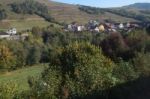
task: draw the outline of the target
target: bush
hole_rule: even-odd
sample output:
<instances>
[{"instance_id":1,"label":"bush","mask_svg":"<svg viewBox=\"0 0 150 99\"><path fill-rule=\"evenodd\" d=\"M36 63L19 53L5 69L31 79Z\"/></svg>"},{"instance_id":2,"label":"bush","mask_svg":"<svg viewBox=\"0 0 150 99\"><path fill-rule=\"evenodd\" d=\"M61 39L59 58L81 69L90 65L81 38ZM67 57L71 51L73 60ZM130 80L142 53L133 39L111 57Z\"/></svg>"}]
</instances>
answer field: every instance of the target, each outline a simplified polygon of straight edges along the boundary
<instances>
[{"instance_id":1,"label":"bush","mask_svg":"<svg viewBox=\"0 0 150 99\"><path fill-rule=\"evenodd\" d=\"M125 42L124 39L120 33L113 33L111 34L101 42L100 46L101 46L103 51L105 55L110 57L111 58L116 61L117 59L118 61L118 57L120 57L126 60L128 60L130 56L128 52L129 48Z\"/></svg>"},{"instance_id":2,"label":"bush","mask_svg":"<svg viewBox=\"0 0 150 99\"><path fill-rule=\"evenodd\" d=\"M114 75L116 75L116 76L120 81L121 83L125 83L126 82L136 80L134 79L138 78L138 74L135 70L134 66L132 66L132 64L128 62L125 62L122 60L121 59L114 70Z\"/></svg>"},{"instance_id":3,"label":"bush","mask_svg":"<svg viewBox=\"0 0 150 99\"><path fill-rule=\"evenodd\" d=\"M147 54L141 53L139 53L135 56L137 57L133 59L134 61L134 65L136 70L140 75L141 76L150 76L150 53L145 53Z\"/></svg>"},{"instance_id":4,"label":"bush","mask_svg":"<svg viewBox=\"0 0 150 99\"><path fill-rule=\"evenodd\" d=\"M34 99L59 99L60 97L60 90L61 80L62 80L60 72L56 70L52 69L48 68L50 69L44 71L44 74L43 74L41 79L37 80L33 79L35 78L30 78L29 81L28 80L31 89L30 93L30 97L32 97Z\"/></svg>"},{"instance_id":5,"label":"bush","mask_svg":"<svg viewBox=\"0 0 150 99\"><path fill-rule=\"evenodd\" d=\"M14 83L10 82L6 82L8 83L1 83L0 86L0 99L11 99L15 98L15 95L18 94L19 89L18 91L18 85Z\"/></svg>"},{"instance_id":6,"label":"bush","mask_svg":"<svg viewBox=\"0 0 150 99\"><path fill-rule=\"evenodd\" d=\"M36 93L34 95L38 97L39 95L39 97L58 98L58 97L62 98L81 97L89 94L92 92L99 92L99 91L108 89L115 85L119 81L113 75L113 70L115 66L115 64L109 59L104 56L99 48L89 43L83 43L85 42L80 43L76 42L72 43L65 47L61 48L57 55L58 55L55 60L58 62L49 65L51 66L43 72L42 77L40 80L35 83L32 83L34 87L32 87L32 92Z\"/></svg>"}]
</instances>

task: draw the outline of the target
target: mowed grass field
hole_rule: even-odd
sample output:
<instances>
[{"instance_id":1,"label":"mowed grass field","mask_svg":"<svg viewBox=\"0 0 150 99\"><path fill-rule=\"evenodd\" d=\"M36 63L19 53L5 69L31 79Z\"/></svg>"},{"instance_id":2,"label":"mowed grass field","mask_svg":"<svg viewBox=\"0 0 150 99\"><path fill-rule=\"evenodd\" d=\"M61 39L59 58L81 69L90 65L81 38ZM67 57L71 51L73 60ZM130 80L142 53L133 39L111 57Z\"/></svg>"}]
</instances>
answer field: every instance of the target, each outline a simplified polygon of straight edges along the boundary
<instances>
[{"instance_id":1,"label":"mowed grass field","mask_svg":"<svg viewBox=\"0 0 150 99\"><path fill-rule=\"evenodd\" d=\"M9 72L2 74L0 74L0 83L10 82L15 83L19 85L19 90L22 90L20 91L24 90L28 90L29 88L28 83L27 81L29 76L34 77L36 78L40 76L41 73L47 65L48 64L41 64L37 66L34 66L26 68L20 69L15 71Z\"/></svg>"}]
</instances>

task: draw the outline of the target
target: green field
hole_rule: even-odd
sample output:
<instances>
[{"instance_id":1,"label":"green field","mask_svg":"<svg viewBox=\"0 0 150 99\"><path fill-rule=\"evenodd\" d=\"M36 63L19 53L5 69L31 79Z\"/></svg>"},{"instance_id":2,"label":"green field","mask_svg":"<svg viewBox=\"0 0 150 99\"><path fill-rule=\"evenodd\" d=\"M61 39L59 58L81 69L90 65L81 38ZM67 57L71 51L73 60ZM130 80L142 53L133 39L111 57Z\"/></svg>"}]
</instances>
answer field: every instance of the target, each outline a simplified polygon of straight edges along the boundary
<instances>
[{"instance_id":1,"label":"green field","mask_svg":"<svg viewBox=\"0 0 150 99\"><path fill-rule=\"evenodd\" d=\"M41 65L30 67L17 70L12 72L8 72L4 74L0 74L0 83L7 82L11 82L15 83L19 85L19 89L22 90L28 90L29 86L28 85L27 80L29 76L36 77L38 77L41 73L43 70L45 66L48 66L44 64L41 64Z\"/></svg>"},{"instance_id":2,"label":"green field","mask_svg":"<svg viewBox=\"0 0 150 99\"><path fill-rule=\"evenodd\" d=\"M14 21L9 21L1 22L0 25L0 30L6 30L10 28L14 27L18 30L16 31L20 31L30 29L35 26L42 27L48 27L46 26L50 25L50 23L44 20L12 20Z\"/></svg>"}]
</instances>

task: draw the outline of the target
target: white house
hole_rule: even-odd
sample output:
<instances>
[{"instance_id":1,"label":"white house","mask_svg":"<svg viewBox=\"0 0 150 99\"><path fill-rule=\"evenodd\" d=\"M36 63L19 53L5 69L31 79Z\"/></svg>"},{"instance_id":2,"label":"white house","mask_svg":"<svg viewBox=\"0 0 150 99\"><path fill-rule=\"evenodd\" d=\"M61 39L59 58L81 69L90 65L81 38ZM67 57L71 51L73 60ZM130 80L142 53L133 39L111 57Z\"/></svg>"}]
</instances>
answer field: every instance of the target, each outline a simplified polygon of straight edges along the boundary
<instances>
[{"instance_id":1,"label":"white house","mask_svg":"<svg viewBox=\"0 0 150 99\"><path fill-rule=\"evenodd\" d=\"M77 26L77 31L80 32L85 30L85 26L81 25L82 26Z\"/></svg>"},{"instance_id":2,"label":"white house","mask_svg":"<svg viewBox=\"0 0 150 99\"><path fill-rule=\"evenodd\" d=\"M81 32L82 30L82 26L77 26L77 31Z\"/></svg>"},{"instance_id":3,"label":"white house","mask_svg":"<svg viewBox=\"0 0 150 99\"><path fill-rule=\"evenodd\" d=\"M119 25L119 29L123 29L124 27L124 26L121 22Z\"/></svg>"},{"instance_id":4,"label":"white house","mask_svg":"<svg viewBox=\"0 0 150 99\"><path fill-rule=\"evenodd\" d=\"M99 28L97 26L95 29L96 32L100 32Z\"/></svg>"},{"instance_id":5,"label":"white house","mask_svg":"<svg viewBox=\"0 0 150 99\"><path fill-rule=\"evenodd\" d=\"M17 32L16 28L12 28L6 31L6 33L10 34L8 35L13 35L17 34Z\"/></svg>"},{"instance_id":6,"label":"white house","mask_svg":"<svg viewBox=\"0 0 150 99\"><path fill-rule=\"evenodd\" d=\"M72 31L70 30L72 30L72 25L70 23L68 26L68 30Z\"/></svg>"}]
</instances>

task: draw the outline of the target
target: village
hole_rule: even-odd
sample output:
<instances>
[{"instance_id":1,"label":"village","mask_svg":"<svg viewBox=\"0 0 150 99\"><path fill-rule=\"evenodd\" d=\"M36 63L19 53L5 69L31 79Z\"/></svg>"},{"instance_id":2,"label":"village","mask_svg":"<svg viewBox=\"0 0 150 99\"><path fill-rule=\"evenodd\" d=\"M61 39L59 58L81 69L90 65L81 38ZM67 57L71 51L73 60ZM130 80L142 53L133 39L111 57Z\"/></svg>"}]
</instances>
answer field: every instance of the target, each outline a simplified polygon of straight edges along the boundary
<instances>
[{"instance_id":1,"label":"village","mask_svg":"<svg viewBox=\"0 0 150 99\"><path fill-rule=\"evenodd\" d=\"M135 29L141 29L146 28L150 26L150 23L148 22L133 22L119 23L111 22L107 21L101 22L94 20L90 20L87 24L83 25L79 24L76 22L72 22L71 24L65 25L63 29L64 29L65 32L79 32L86 31L100 33L108 33L108 34L110 33L119 32L123 31L127 33ZM30 35L27 33L23 33L21 34L17 33L17 29L15 28L11 28L6 31L0 31L0 39L15 40L24 40Z\"/></svg>"},{"instance_id":2,"label":"village","mask_svg":"<svg viewBox=\"0 0 150 99\"><path fill-rule=\"evenodd\" d=\"M119 23L111 22L107 21L101 22L94 20L90 20L87 24L83 25L79 25L78 23L74 22L73 22L70 24L66 26L65 26L64 30L66 31L79 32L85 31L98 32L103 32L107 33L118 32L122 31L129 32L133 30L134 29L140 29L145 28L149 26L150 26L150 23L148 22L133 22Z\"/></svg>"}]
</instances>

